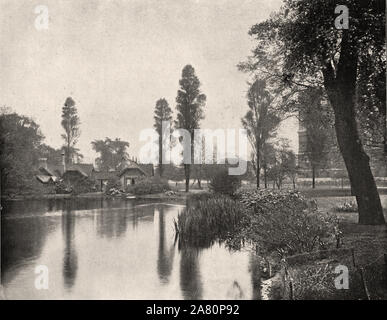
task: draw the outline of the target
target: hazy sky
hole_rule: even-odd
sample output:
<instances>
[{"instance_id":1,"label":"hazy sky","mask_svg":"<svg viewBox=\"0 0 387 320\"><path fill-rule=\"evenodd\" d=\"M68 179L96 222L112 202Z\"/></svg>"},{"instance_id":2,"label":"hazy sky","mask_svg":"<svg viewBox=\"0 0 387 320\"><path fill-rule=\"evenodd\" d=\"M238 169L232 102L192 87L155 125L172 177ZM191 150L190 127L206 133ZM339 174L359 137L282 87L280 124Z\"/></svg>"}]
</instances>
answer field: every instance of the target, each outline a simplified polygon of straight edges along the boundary
<instances>
[{"instance_id":1,"label":"hazy sky","mask_svg":"<svg viewBox=\"0 0 387 320\"><path fill-rule=\"evenodd\" d=\"M10 107L16 112L30 116L39 123L49 145L59 147L62 143L60 121L61 109L67 96L71 96L76 101L81 121L81 136L78 145L85 157L85 161L92 161L95 155L90 146L91 140L118 137L130 142L129 154L136 156L143 143L139 141L139 130L153 127L153 111L156 100L165 96L173 110L182 68L187 64L193 65L202 84L202 90L207 96L206 117L201 126L205 128L241 128L240 119L247 111L246 94L248 76L238 71L236 65L250 54L255 42L246 34L252 25L268 17L271 11L279 8L281 0L134 0L118 1L64 0L46 1L0 0L1 6L0 92L1 104ZM37 5L47 5L49 12L49 30L37 30L33 24L37 15L33 11ZM294 123L287 123L280 131L297 145L297 128Z\"/></svg>"}]
</instances>

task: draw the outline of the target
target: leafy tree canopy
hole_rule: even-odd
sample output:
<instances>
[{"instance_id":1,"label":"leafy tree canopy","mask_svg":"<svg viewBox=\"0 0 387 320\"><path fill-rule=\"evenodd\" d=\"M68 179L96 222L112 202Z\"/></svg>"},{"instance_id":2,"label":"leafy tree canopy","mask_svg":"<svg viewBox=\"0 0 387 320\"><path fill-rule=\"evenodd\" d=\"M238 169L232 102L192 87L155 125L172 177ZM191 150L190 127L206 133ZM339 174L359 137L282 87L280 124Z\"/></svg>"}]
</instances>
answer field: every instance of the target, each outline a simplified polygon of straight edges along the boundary
<instances>
[{"instance_id":1,"label":"leafy tree canopy","mask_svg":"<svg viewBox=\"0 0 387 320\"><path fill-rule=\"evenodd\" d=\"M127 152L127 148L129 148L129 143L121 140L117 138L113 140L109 138L105 138L105 140L96 140L92 142L92 148L101 155L95 160L100 170L107 170L111 169L115 170L119 170L123 168L129 159L129 156Z\"/></svg>"}]
</instances>

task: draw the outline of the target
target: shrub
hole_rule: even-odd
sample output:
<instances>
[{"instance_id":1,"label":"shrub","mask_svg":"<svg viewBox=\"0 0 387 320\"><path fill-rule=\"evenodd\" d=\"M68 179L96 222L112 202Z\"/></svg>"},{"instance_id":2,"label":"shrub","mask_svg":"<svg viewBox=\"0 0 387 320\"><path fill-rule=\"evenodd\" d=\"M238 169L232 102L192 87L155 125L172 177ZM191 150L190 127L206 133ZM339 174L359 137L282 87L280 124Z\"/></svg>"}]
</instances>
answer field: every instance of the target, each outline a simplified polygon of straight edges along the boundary
<instances>
[{"instance_id":1,"label":"shrub","mask_svg":"<svg viewBox=\"0 0 387 320\"><path fill-rule=\"evenodd\" d=\"M167 181L159 178L160 177L147 177L139 180L136 184L127 186L126 191L127 192L132 193L136 195L152 194L165 192L171 190Z\"/></svg>"},{"instance_id":2,"label":"shrub","mask_svg":"<svg viewBox=\"0 0 387 320\"><path fill-rule=\"evenodd\" d=\"M326 213L322 213L317 210L316 206L310 207L308 202L298 191L282 191L278 192L261 190L251 192L247 192L237 195L237 199L248 209L241 228L238 232L239 236L245 241L251 241L258 249L266 251L277 251L281 256L313 251L317 249L326 249L329 245L334 243L339 234L338 223L337 218ZM241 239L236 237L237 242Z\"/></svg>"},{"instance_id":3,"label":"shrub","mask_svg":"<svg viewBox=\"0 0 387 320\"><path fill-rule=\"evenodd\" d=\"M239 176L233 175L229 175L227 169L223 169L219 171L211 178L209 186L210 190L216 193L218 193L226 195L233 195L240 186L241 184Z\"/></svg>"},{"instance_id":4,"label":"shrub","mask_svg":"<svg viewBox=\"0 0 387 320\"><path fill-rule=\"evenodd\" d=\"M283 190L277 191L265 189L260 189L258 190L242 191L235 194L235 198L239 200L242 204L251 209L260 211L274 209L280 206L291 209L300 210L305 210L308 206L308 202L306 198L299 192L294 190Z\"/></svg>"},{"instance_id":5,"label":"shrub","mask_svg":"<svg viewBox=\"0 0 387 320\"><path fill-rule=\"evenodd\" d=\"M72 192L72 188L67 186L63 181L58 181L56 182L55 183L55 193L58 194L68 194Z\"/></svg>"},{"instance_id":6,"label":"shrub","mask_svg":"<svg viewBox=\"0 0 387 320\"><path fill-rule=\"evenodd\" d=\"M96 191L96 189L94 181L93 181L87 177L80 177L78 178L72 179L71 184L72 193L75 194L86 193Z\"/></svg>"},{"instance_id":7,"label":"shrub","mask_svg":"<svg viewBox=\"0 0 387 320\"><path fill-rule=\"evenodd\" d=\"M121 184L119 179L117 178L109 178L107 182L105 188L106 191L105 192L109 194L110 192L110 190L120 190L121 188Z\"/></svg>"}]
</instances>

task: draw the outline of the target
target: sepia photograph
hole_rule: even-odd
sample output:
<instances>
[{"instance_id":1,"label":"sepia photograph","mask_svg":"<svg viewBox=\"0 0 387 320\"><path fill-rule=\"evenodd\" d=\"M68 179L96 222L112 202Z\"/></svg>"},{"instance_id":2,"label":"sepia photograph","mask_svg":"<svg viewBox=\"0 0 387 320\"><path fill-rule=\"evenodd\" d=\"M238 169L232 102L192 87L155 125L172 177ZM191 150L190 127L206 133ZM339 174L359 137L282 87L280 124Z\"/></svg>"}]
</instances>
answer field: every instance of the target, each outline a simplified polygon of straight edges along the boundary
<instances>
[{"instance_id":1,"label":"sepia photograph","mask_svg":"<svg viewBox=\"0 0 387 320\"><path fill-rule=\"evenodd\" d=\"M141 300L141 316L177 318L244 315L243 301L272 300L387 300L387 132L386 105L386 0L0 0L0 84L1 256L0 300ZM183 307L184 300L193 301Z\"/></svg>"}]
</instances>

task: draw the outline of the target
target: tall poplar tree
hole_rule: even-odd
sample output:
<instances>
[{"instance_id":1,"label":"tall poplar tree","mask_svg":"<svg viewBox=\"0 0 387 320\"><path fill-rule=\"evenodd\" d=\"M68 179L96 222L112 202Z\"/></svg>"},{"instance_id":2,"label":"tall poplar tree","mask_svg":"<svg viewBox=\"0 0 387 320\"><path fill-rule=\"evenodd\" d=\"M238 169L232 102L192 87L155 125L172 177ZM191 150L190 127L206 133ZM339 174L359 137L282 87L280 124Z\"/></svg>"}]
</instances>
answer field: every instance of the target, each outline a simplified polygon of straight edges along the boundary
<instances>
[{"instance_id":1,"label":"tall poplar tree","mask_svg":"<svg viewBox=\"0 0 387 320\"><path fill-rule=\"evenodd\" d=\"M203 107L204 107L206 100L206 96L200 90L200 82L195 73L195 69L190 65L186 65L182 71L182 76L179 82L180 88L178 91L176 100L177 104L176 108L177 110L177 119L174 126L178 129L185 129L190 133L191 141L191 163L193 163L194 155L194 129L200 128L200 122L204 117ZM189 185L191 168L191 164L184 164L184 168L186 181L186 192L189 192Z\"/></svg>"},{"instance_id":2,"label":"tall poplar tree","mask_svg":"<svg viewBox=\"0 0 387 320\"><path fill-rule=\"evenodd\" d=\"M64 105L62 109L62 119L61 124L65 132L65 133L61 135L65 143L64 147L65 151L65 160L67 166L72 163L73 156L77 154L77 150L75 146L80 136L80 121L75 103L75 102L70 96L66 100Z\"/></svg>"}]
</instances>

